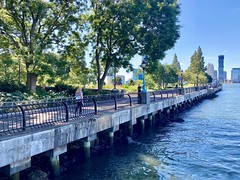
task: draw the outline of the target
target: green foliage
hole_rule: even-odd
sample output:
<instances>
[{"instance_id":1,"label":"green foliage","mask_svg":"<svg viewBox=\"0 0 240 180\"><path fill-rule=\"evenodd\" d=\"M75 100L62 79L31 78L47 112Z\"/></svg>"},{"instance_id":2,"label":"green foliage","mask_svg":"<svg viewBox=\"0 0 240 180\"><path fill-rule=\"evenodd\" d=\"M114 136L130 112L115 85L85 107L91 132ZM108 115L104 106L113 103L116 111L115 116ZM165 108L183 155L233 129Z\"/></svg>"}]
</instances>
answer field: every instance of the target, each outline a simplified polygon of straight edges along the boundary
<instances>
[{"instance_id":1,"label":"green foliage","mask_svg":"<svg viewBox=\"0 0 240 180\"><path fill-rule=\"evenodd\" d=\"M70 96L64 92L57 92L51 91L53 90L46 92L48 91L41 89L43 88L38 87L35 93L26 92L17 90L8 92L1 92L0 90L0 102L11 102L20 101L37 100L45 99L56 98L65 97ZM27 89L26 87L23 88ZM20 90L22 90L21 88Z\"/></svg>"},{"instance_id":2,"label":"green foliage","mask_svg":"<svg viewBox=\"0 0 240 180\"><path fill-rule=\"evenodd\" d=\"M138 85L137 84L133 85L130 85L126 84L121 87L123 88L125 93L136 93L138 89Z\"/></svg>"},{"instance_id":3,"label":"green foliage","mask_svg":"<svg viewBox=\"0 0 240 180\"><path fill-rule=\"evenodd\" d=\"M210 77L212 76L207 73L205 73L205 75L207 78L207 83L212 83L213 79L214 78Z\"/></svg>"},{"instance_id":4,"label":"green foliage","mask_svg":"<svg viewBox=\"0 0 240 180\"><path fill-rule=\"evenodd\" d=\"M114 78L112 81L113 85L115 81L116 85L122 85L122 79L120 77L116 77L114 81Z\"/></svg>"},{"instance_id":5,"label":"green foliage","mask_svg":"<svg viewBox=\"0 0 240 180\"><path fill-rule=\"evenodd\" d=\"M54 91L57 92L64 92L72 96L76 95L75 94L75 90L76 92L77 87L74 87L70 85L62 84L56 84L54 88Z\"/></svg>"},{"instance_id":6,"label":"green foliage","mask_svg":"<svg viewBox=\"0 0 240 180\"><path fill-rule=\"evenodd\" d=\"M90 32L89 33L89 39L93 47L93 59L92 64L96 71L95 71L98 83L98 89L101 91L105 77L109 72L109 70L113 67L117 69L121 67L127 68L127 67L131 68L130 59L138 52L135 48L136 43L133 36L131 35L135 26L135 11L133 11L133 4L129 1L125 2L113 3L109 0L101 1L91 0L90 13L87 17L87 22L89 25Z\"/></svg>"},{"instance_id":7,"label":"green foliage","mask_svg":"<svg viewBox=\"0 0 240 180\"><path fill-rule=\"evenodd\" d=\"M178 2L175 0L171 0L160 3L156 0L148 1L141 1L137 0L131 1L120 1L117 3L111 3L111 0L101 1L91 0L90 13L88 17L89 29L91 30L89 34L90 41L93 47L93 64L96 68L96 72L99 90L101 90L104 80L111 66L118 68L122 67L131 69L130 59L136 54L145 55L150 64L151 61L155 62L165 56L165 51L173 47L174 44L179 37L179 33L178 16L180 12Z\"/></svg>"},{"instance_id":8,"label":"green foliage","mask_svg":"<svg viewBox=\"0 0 240 180\"><path fill-rule=\"evenodd\" d=\"M173 47L174 44L180 35L178 17L180 13L180 8L177 0L158 1L160 0L142 1L138 0L126 1L121 0L117 2L110 0L101 1L97 0L85 1L86 0L65 1L53 0L49 1L43 0L32 1L12 0L0 0L0 29L1 33L0 40L0 80L18 82L20 84L24 82L33 93L38 85L46 86L65 85L76 87L80 85L86 88L88 84L98 84L98 90L102 90L104 79L113 66L116 71L122 67L128 70L132 70L131 58L138 54L145 57L148 61L148 67L154 67L155 63L164 57L165 51ZM92 51L90 56L92 59L92 68L86 68L87 64L84 58L87 48ZM156 85L149 80L147 86L152 88ZM66 87L67 91L72 94L74 90L70 87ZM151 68L146 69L150 74Z\"/></svg>"},{"instance_id":9,"label":"green foliage","mask_svg":"<svg viewBox=\"0 0 240 180\"><path fill-rule=\"evenodd\" d=\"M147 89L148 90L152 90L157 89L157 86L152 77L148 74L145 76L145 78Z\"/></svg>"},{"instance_id":10,"label":"green foliage","mask_svg":"<svg viewBox=\"0 0 240 180\"><path fill-rule=\"evenodd\" d=\"M205 71L204 60L203 54L201 49L202 48L198 47L198 50L194 52L193 56L192 54L190 65L188 69L191 70L189 71L195 74L200 74L198 73L203 72Z\"/></svg>"},{"instance_id":11,"label":"green foliage","mask_svg":"<svg viewBox=\"0 0 240 180\"><path fill-rule=\"evenodd\" d=\"M202 51L200 47L198 47L198 50L194 52L194 53L191 58L190 66L188 68L185 73L185 78L188 82L196 85L197 84L204 84L208 82L207 77L205 71L204 59Z\"/></svg>"},{"instance_id":12,"label":"green foliage","mask_svg":"<svg viewBox=\"0 0 240 180\"><path fill-rule=\"evenodd\" d=\"M25 86L21 84L20 85L15 83L11 81L0 81L0 90L1 92L5 92L9 93L13 92L17 90L21 92L27 92L27 90L26 86Z\"/></svg>"},{"instance_id":13,"label":"green foliage","mask_svg":"<svg viewBox=\"0 0 240 180\"><path fill-rule=\"evenodd\" d=\"M129 86L132 86L136 84L131 78L128 83Z\"/></svg>"},{"instance_id":14,"label":"green foliage","mask_svg":"<svg viewBox=\"0 0 240 180\"><path fill-rule=\"evenodd\" d=\"M139 12L137 17L139 20L137 27L137 40L140 46L139 49L141 55L145 55L148 62L156 62L162 59L165 55L165 51L173 47L176 41L180 36L178 20L178 17L180 13L180 9L179 4L177 0L160 1L158 0L144 1L136 0L135 2Z\"/></svg>"},{"instance_id":15,"label":"green foliage","mask_svg":"<svg viewBox=\"0 0 240 180\"><path fill-rule=\"evenodd\" d=\"M178 70L176 69L174 65L162 64L159 61L157 64L156 62L155 69L154 67L152 74L151 72L151 76L154 82L157 84L158 88L159 89L163 88L165 89L168 85L170 83L174 83L178 82Z\"/></svg>"},{"instance_id":16,"label":"green foliage","mask_svg":"<svg viewBox=\"0 0 240 180\"><path fill-rule=\"evenodd\" d=\"M179 73L181 71L181 67L180 62L179 62L176 54L174 54L174 58L172 64L177 70Z\"/></svg>"},{"instance_id":17,"label":"green foliage","mask_svg":"<svg viewBox=\"0 0 240 180\"><path fill-rule=\"evenodd\" d=\"M79 20L78 18L81 13L81 9L83 6L80 1L60 1L56 0L50 1L41 0L35 1L9 0L4 2L0 9L0 31L4 34L4 38L8 43L10 48L25 64L27 75L27 85L30 90L35 91L36 77L40 73L42 63L45 63L42 55L44 51L57 47L61 50L68 43L66 39L75 29L79 27L77 24Z\"/></svg>"}]
</instances>

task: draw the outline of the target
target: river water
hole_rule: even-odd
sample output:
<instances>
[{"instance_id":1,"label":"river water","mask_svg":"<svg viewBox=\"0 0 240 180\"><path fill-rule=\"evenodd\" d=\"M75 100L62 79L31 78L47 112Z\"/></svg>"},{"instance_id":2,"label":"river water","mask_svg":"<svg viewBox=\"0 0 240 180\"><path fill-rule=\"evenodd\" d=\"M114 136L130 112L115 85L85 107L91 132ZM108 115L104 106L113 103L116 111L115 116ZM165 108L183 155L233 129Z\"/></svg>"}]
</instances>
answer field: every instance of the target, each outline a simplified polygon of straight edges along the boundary
<instances>
[{"instance_id":1,"label":"river water","mask_svg":"<svg viewBox=\"0 0 240 180\"><path fill-rule=\"evenodd\" d=\"M82 163L77 163L69 168L59 179L75 180L79 179L99 180L97 179L116 180L143 180L147 179L152 180L162 180L166 179L177 180L213 179L224 179L240 179L240 84L228 84L223 86L223 90L219 92L215 98L206 100L181 114L180 116L186 121L182 123L172 123L164 127L156 127L145 131L145 133L135 138L133 143L126 145L119 145L100 153L96 155L86 162Z\"/></svg>"}]
</instances>

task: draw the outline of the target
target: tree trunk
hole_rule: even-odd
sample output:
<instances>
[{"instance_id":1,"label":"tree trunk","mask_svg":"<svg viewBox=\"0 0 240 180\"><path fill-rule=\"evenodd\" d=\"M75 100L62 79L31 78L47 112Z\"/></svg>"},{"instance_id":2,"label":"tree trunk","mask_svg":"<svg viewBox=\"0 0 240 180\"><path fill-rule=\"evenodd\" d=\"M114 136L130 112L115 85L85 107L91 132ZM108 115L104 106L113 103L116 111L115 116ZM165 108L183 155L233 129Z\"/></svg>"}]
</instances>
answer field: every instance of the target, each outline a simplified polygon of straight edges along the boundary
<instances>
[{"instance_id":1,"label":"tree trunk","mask_svg":"<svg viewBox=\"0 0 240 180\"><path fill-rule=\"evenodd\" d=\"M30 91L34 93L35 91L36 93L36 88L37 78L37 74L33 73L27 73L27 84L26 82L27 87Z\"/></svg>"},{"instance_id":2,"label":"tree trunk","mask_svg":"<svg viewBox=\"0 0 240 180\"><path fill-rule=\"evenodd\" d=\"M100 93L102 91L104 82L102 79L99 79L98 84L98 92Z\"/></svg>"}]
</instances>

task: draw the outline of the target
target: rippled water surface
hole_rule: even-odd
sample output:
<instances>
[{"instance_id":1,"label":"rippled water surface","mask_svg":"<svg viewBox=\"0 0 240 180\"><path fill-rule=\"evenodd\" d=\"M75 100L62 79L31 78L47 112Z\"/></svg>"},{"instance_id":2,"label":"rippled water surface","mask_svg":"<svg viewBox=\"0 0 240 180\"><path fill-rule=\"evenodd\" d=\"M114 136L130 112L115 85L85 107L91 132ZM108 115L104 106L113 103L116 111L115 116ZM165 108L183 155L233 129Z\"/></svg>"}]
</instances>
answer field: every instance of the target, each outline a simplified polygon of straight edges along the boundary
<instances>
[{"instance_id":1,"label":"rippled water surface","mask_svg":"<svg viewBox=\"0 0 240 180\"><path fill-rule=\"evenodd\" d=\"M182 179L240 179L240 84L223 85L223 91L219 92L217 98L206 100L181 115L185 122L183 123L174 123L170 124L166 127L158 127L145 132L145 134L135 139L136 143L133 143L126 146L119 146L93 157L89 161L70 168L61 178L70 180L83 179L123 179L121 180L130 179L134 180L145 179L171 179L175 180Z\"/></svg>"}]
</instances>

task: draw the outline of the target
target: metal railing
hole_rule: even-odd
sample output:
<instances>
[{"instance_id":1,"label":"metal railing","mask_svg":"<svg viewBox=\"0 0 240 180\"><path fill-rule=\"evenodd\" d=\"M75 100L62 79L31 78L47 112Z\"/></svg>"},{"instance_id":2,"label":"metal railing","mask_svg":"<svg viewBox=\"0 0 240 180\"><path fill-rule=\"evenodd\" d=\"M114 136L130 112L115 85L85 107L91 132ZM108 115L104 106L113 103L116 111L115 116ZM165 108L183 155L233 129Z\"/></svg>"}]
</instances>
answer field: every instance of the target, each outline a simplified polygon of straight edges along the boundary
<instances>
[{"instance_id":1,"label":"metal railing","mask_svg":"<svg viewBox=\"0 0 240 180\"><path fill-rule=\"evenodd\" d=\"M77 108L77 101L72 98L66 98L56 101L57 100L45 102L35 102L31 104L27 104L21 103L13 105L5 106L0 106L0 136L4 134L9 134L24 131L30 129L38 128L42 127L76 120L85 117L92 116L97 114L101 114L108 111L114 111L118 109L128 108L138 104L138 93L133 93L125 94L120 93L116 94L103 95L91 96L87 96L82 99L82 104L80 108ZM185 93L190 93L207 87L193 87L182 89L178 88L174 89L157 91L150 92L150 102L159 101L168 98L173 98L181 94L182 90Z\"/></svg>"}]
</instances>

